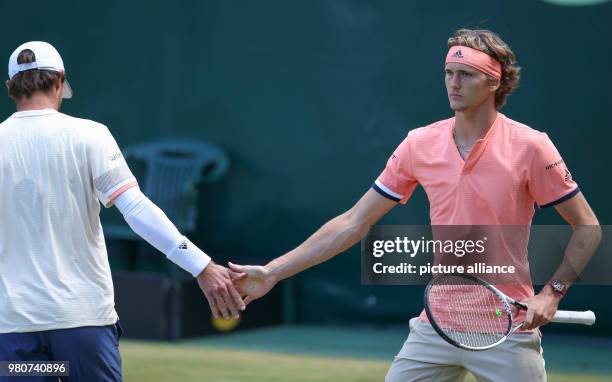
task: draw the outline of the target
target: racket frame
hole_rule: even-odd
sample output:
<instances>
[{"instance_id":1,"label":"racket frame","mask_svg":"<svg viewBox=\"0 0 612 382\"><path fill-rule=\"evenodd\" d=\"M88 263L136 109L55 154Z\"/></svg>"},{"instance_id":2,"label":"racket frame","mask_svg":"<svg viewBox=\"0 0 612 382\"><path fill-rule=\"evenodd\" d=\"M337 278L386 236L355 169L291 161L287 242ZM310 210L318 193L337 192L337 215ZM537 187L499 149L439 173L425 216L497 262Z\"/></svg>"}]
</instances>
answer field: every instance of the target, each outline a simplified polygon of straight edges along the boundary
<instances>
[{"instance_id":1,"label":"racket frame","mask_svg":"<svg viewBox=\"0 0 612 382\"><path fill-rule=\"evenodd\" d=\"M508 326L505 334L501 339L490 345L479 347L475 347L463 344L460 343L448 336L439 326L433 316L429 303L429 293L435 279L435 277L427 284L424 294L424 305L426 314L434 330L444 339L451 344L459 348L472 351L478 351L490 349L504 342L510 334L516 330L520 325L513 327L513 315L509 304L511 303L520 308L526 309L525 305L517 302L507 296L494 286L475 276L461 273L448 273L436 277L442 277L455 276L475 282L485 287L495 294L502 304L506 312L508 319Z\"/></svg>"},{"instance_id":2,"label":"racket frame","mask_svg":"<svg viewBox=\"0 0 612 382\"><path fill-rule=\"evenodd\" d=\"M528 310L527 305L517 301L502 292L494 286L476 276L462 273L448 273L436 276L430 281L426 287L424 294L424 305L426 314L434 330L445 340L456 347L468 350L475 351L487 350L500 344L505 341L507 337L523 325L522 323L513 326L513 315L509 305L511 304L522 310ZM428 299L430 290L437 276L438 277L447 277L453 276L462 278L473 281L485 287L494 293L502 303L503 306L506 311L508 319L508 328L505 335L498 341L490 345L479 347L475 347L459 343L444 333L435 320L430 308ZM569 311L557 310L551 322L570 323L588 325L593 325L596 319L595 314L590 310L581 312L577 311Z\"/></svg>"}]
</instances>

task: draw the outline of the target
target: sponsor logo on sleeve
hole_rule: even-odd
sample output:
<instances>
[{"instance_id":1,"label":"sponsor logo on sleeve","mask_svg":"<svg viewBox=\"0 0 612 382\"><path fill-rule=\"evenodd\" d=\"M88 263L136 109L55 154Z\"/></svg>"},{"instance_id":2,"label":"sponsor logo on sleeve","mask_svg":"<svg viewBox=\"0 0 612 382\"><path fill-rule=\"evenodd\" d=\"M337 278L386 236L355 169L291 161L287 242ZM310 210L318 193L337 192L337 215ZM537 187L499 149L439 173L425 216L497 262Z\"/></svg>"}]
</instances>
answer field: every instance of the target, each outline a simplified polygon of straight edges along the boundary
<instances>
[{"instance_id":1,"label":"sponsor logo on sleeve","mask_svg":"<svg viewBox=\"0 0 612 382\"><path fill-rule=\"evenodd\" d=\"M551 164L546 165L545 168L547 170L553 169L554 168L564 163L564 160L562 159L559 160Z\"/></svg>"},{"instance_id":2,"label":"sponsor logo on sleeve","mask_svg":"<svg viewBox=\"0 0 612 382\"><path fill-rule=\"evenodd\" d=\"M117 153L116 153L110 156L109 158L111 162L116 160L122 158L123 156L121 152Z\"/></svg>"}]
</instances>

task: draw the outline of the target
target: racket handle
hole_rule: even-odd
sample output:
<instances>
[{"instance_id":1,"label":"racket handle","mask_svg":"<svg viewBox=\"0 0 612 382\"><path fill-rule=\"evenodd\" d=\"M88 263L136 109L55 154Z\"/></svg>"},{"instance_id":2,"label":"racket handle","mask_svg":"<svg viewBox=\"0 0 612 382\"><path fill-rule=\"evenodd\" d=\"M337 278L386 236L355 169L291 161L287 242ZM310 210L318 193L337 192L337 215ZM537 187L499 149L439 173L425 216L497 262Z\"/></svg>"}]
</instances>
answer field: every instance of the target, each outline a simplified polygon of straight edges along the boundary
<instances>
[{"instance_id":1,"label":"racket handle","mask_svg":"<svg viewBox=\"0 0 612 382\"><path fill-rule=\"evenodd\" d=\"M554 316L551 322L564 323L568 323L589 325L593 325L596 319L595 315L591 310L581 312L579 311L568 311L558 310Z\"/></svg>"}]
</instances>

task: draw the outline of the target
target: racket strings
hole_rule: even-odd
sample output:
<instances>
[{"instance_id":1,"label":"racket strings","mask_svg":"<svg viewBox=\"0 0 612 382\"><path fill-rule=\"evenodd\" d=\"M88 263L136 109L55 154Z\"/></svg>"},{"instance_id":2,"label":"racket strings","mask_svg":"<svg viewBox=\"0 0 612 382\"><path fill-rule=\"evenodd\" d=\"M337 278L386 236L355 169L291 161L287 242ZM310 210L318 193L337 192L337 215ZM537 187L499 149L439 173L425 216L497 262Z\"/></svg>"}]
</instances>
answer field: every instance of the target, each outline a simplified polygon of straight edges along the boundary
<instances>
[{"instance_id":1,"label":"racket strings","mask_svg":"<svg viewBox=\"0 0 612 382\"><path fill-rule=\"evenodd\" d=\"M507 305L492 291L479 283L460 277L450 277L446 276L431 285L428 295L428 306L434 322L443 333L457 343L474 348L489 346L503 339L508 332L510 318Z\"/></svg>"}]
</instances>

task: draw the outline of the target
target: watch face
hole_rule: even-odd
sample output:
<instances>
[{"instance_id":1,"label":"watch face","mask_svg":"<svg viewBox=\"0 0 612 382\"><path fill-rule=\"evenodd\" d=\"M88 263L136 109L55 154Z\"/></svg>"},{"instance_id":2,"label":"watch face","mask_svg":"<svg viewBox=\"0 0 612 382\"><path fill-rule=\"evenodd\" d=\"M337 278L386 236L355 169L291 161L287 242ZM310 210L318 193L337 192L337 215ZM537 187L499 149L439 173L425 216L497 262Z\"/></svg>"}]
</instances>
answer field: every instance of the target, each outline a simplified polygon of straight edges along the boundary
<instances>
[{"instance_id":1,"label":"watch face","mask_svg":"<svg viewBox=\"0 0 612 382\"><path fill-rule=\"evenodd\" d=\"M555 280L551 282L551 285L554 290L558 292L563 292L565 288L565 285L560 282L561 281Z\"/></svg>"}]
</instances>

